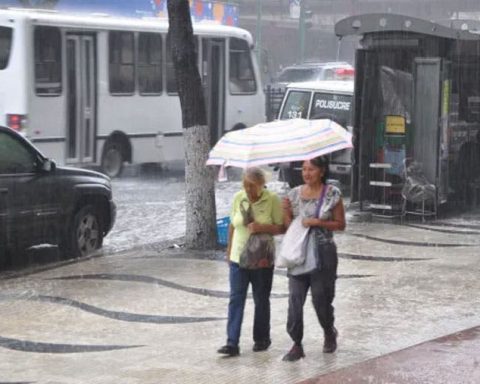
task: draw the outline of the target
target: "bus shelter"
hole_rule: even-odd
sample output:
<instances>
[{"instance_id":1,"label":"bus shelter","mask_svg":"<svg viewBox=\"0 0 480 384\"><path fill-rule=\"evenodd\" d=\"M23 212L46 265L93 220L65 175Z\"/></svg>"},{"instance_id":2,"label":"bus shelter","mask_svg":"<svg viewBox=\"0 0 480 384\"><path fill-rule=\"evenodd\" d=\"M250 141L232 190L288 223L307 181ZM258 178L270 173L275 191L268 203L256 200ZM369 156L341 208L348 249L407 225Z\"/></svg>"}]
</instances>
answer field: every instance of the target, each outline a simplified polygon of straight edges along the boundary
<instances>
[{"instance_id":1,"label":"bus shelter","mask_svg":"<svg viewBox=\"0 0 480 384\"><path fill-rule=\"evenodd\" d=\"M354 164L352 174L352 201L359 201L361 210L369 210L379 215L393 216L411 213L436 215L437 207L448 202L476 204L480 181L480 34L468 30L468 24L461 25L459 29L452 28L421 19L391 14L369 14L345 18L336 24L335 31L340 38L352 35L360 36L360 45L356 52L356 63L354 129Z\"/></svg>"}]
</instances>

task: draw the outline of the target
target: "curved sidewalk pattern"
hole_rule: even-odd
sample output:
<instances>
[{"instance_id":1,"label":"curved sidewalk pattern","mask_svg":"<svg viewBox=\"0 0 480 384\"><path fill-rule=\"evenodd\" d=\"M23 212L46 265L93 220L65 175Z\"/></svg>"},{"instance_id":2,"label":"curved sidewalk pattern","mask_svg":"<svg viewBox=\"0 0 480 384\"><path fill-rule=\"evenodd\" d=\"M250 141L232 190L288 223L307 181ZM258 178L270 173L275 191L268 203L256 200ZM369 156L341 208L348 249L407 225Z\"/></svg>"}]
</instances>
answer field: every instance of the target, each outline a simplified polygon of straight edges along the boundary
<instances>
[{"instance_id":1,"label":"curved sidewalk pattern","mask_svg":"<svg viewBox=\"0 0 480 384\"><path fill-rule=\"evenodd\" d=\"M267 352L253 353L252 346L253 299L247 299L240 346L241 354L235 358L222 358L215 350L224 344L228 298L228 273L223 251L197 252L181 249L140 249L38 268L32 271L0 276L0 382L49 383L129 383L136 384L181 383L356 383L400 384L409 383L479 383L480 361L480 294L480 229L467 224L419 225L412 226L372 223L349 223L347 231L336 236L340 259L335 306L336 325L340 332L338 351L332 355L322 354L323 335L309 299L305 306L305 358L295 364L281 361L282 355L292 346L286 331L288 281L284 270L276 271L273 284L271 329L272 345Z\"/></svg>"}]
</instances>

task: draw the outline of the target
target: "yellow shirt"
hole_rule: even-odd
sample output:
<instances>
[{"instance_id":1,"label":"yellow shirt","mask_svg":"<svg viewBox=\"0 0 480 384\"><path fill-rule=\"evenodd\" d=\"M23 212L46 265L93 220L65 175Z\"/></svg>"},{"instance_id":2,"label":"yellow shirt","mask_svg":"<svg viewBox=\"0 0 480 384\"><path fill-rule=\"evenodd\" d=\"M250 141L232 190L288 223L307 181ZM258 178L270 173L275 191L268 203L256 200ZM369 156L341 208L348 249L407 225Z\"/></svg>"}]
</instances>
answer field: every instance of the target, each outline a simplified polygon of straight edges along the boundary
<instances>
[{"instance_id":1,"label":"yellow shirt","mask_svg":"<svg viewBox=\"0 0 480 384\"><path fill-rule=\"evenodd\" d=\"M283 224L283 213L280 200L278 196L274 192L264 189L259 199L253 204L249 202L245 190L241 190L235 194L230 215L230 221L234 228L233 237L231 247L230 260L235 263L239 262L240 256L250 235L248 230L243 221L243 217L239 206L243 202L245 208L248 208L248 204L252 205L253 214L255 221L260 224L274 224L279 225Z\"/></svg>"}]
</instances>

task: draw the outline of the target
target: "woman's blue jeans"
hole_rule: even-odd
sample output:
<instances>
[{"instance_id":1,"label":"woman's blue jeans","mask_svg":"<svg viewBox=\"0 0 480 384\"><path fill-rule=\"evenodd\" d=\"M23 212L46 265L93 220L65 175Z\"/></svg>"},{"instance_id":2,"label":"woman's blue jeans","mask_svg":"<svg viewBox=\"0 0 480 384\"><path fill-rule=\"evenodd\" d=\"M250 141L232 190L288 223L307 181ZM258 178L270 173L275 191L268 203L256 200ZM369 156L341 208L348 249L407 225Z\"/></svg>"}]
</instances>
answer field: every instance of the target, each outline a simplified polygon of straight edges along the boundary
<instances>
[{"instance_id":1,"label":"woman's blue jeans","mask_svg":"<svg viewBox=\"0 0 480 384\"><path fill-rule=\"evenodd\" d=\"M253 336L254 342L259 342L270 341L270 295L272 287L273 277L273 268L249 269L240 268L237 263L230 263L230 299L228 309L227 338L227 344L233 346L238 346L241 332L241 328L249 283L252 285L252 291L255 307L254 317Z\"/></svg>"}]
</instances>

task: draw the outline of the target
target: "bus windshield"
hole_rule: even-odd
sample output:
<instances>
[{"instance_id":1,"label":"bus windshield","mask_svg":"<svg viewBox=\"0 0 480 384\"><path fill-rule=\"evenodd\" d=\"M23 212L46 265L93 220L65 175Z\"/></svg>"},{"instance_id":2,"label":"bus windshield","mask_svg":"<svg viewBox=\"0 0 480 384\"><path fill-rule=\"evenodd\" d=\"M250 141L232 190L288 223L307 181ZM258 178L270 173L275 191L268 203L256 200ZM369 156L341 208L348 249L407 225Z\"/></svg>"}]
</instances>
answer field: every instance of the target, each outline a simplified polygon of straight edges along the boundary
<instances>
[{"instance_id":1,"label":"bus windshield","mask_svg":"<svg viewBox=\"0 0 480 384\"><path fill-rule=\"evenodd\" d=\"M12 41L13 29L5 27L0 27L0 70L5 69L8 65L9 60L10 56Z\"/></svg>"}]
</instances>

